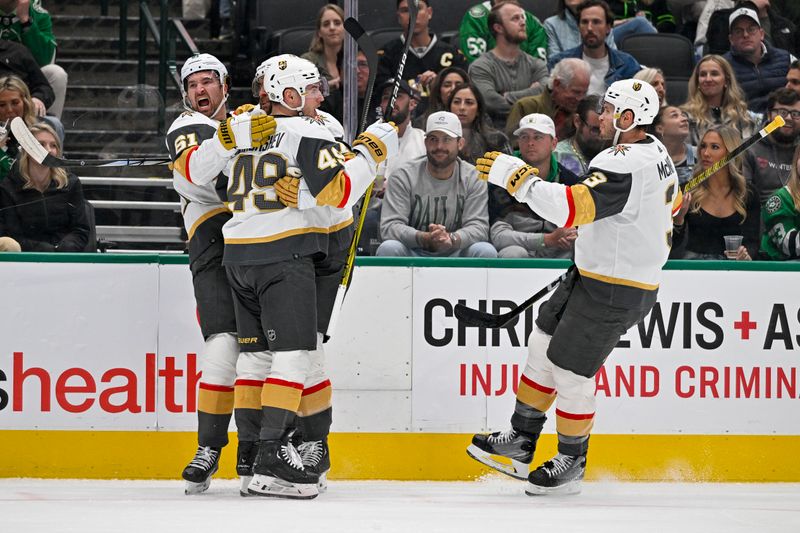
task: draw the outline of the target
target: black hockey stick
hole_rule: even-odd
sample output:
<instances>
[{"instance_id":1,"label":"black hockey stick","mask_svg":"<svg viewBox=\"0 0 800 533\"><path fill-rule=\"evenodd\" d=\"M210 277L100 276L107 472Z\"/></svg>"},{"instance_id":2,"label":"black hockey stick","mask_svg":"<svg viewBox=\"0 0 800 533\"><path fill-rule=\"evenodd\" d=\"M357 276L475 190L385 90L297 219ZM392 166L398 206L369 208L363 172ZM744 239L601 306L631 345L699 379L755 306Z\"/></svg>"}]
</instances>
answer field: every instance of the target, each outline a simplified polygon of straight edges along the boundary
<instances>
[{"instance_id":1,"label":"black hockey stick","mask_svg":"<svg viewBox=\"0 0 800 533\"><path fill-rule=\"evenodd\" d=\"M343 271L342 279L339 286L326 333L326 337L330 338L334 332L343 303L351 278L358 245L363 227L374 184L374 180L367 188L360 210L353 237ZM359 131L365 131L370 101L377 73L378 54L373 42L358 21L350 17L344 23L346 31L356 40L367 58L369 64L370 72L362 117ZM409 23L405 38L404 48L395 78L392 94L388 103L385 120L388 121L399 91L400 81L404 70L418 11L417 0L408 0L409 14Z\"/></svg>"},{"instance_id":2,"label":"black hockey stick","mask_svg":"<svg viewBox=\"0 0 800 533\"><path fill-rule=\"evenodd\" d=\"M689 192L697 187L712 175L732 161L752 146L772 133L776 130L785 125L785 119L779 115L760 130L745 141L723 158L715 163L710 167L694 176L688 181L684 187L684 192Z\"/></svg>"},{"instance_id":3,"label":"black hockey stick","mask_svg":"<svg viewBox=\"0 0 800 533\"><path fill-rule=\"evenodd\" d=\"M104 167L165 165L169 163L170 159L92 159L80 160L66 159L52 155L44 148L30 131L21 117L15 117L11 122L10 128L14 137L24 151L37 162L48 167Z\"/></svg>"},{"instance_id":4,"label":"black hockey stick","mask_svg":"<svg viewBox=\"0 0 800 533\"><path fill-rule=\"evenodd\" d=\"M558 278L554 280L518 306L506 313L502 314L494 314L467 307L461 304L457 304L454 308L454 314L458 320L468 326L488 328L499 328L504 326L553 290L574 270L575 265L571 265L568 270L561 274Z\"/></svg>"}]
</instances>

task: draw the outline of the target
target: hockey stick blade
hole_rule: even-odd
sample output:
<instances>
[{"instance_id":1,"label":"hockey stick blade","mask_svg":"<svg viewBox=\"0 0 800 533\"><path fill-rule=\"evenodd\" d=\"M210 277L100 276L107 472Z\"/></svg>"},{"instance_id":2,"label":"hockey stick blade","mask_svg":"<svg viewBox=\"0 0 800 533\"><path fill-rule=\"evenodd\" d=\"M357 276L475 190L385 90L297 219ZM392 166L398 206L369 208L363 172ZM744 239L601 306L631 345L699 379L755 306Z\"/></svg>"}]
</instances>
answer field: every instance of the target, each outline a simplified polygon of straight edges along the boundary
<instances>
[{"instance_id":1,"label":"hockey stick blade","mask_svg":"<svg viewBox=\"0 0 800 533\"><path fill-rule=\"evenodd\" d=\"M104 167L165 165L169 163L169 159L103 159L71 160L54 156L46 150L30 131L24 121L19 117L15 117L11 122L10 127L12 134L23 150L38 163L48 167Z\"/></svg>"},{"instance_id":2,"label":"hockey stick blade","mask_svg":"<svg viewBox=\"0 0 800 533\"><path fill-rule=\"evenodd\" d=\"M571 273L575 267L573 264L570 268L550 283L521 304L505 314L494 314L467 307L461 303L455 305L454 314L459 321L468 326L488 328L493 329L502 327L518 316L528 308L553 290Z\"/></svg>"},{"instance_id":3,"label":"hockey stick blade","mask_svg":"<svg viewBox=\"0 0 800 533\"><path fill-rule=\"evenodd\" d=\"M344 27L347 32L357 43L367 60L369 71L369 76L364 98L364 107L359 128L359 132L364 131L369 113L370 104L377 75L378 61L378 53L373 41L361 24L354 17L348 17L344 22Z\"/></svg>"}]
</instances>

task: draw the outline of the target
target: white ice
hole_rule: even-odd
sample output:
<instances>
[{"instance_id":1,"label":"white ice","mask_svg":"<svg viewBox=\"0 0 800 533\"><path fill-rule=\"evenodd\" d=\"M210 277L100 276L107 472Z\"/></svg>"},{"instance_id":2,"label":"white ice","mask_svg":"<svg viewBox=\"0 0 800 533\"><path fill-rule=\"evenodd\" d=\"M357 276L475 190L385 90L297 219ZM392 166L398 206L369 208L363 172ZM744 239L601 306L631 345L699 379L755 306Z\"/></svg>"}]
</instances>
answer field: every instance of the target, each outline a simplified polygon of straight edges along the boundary
<instances>
[{"instance_id":1,"label":"white ice","mask_svg":"<svg viewBox=\"0 0 800 533\"><path fill-rule=\"evenodd\" d=\"M618 533L632 532L707 533L789 533L800 532L800 484L710 484L597 482L585 483L581 495L557 497L526 497L521 481L493 478L472 482L331 481L328 492L311 501L292 501L262 498L240 498L237 480L215 480L207 494L184 497L181 481L127 481L0 479L0 533L82 533L239 532L410 532L507 533L526 532L558 533L565 532Z\"/></svg>"}]
</instances>

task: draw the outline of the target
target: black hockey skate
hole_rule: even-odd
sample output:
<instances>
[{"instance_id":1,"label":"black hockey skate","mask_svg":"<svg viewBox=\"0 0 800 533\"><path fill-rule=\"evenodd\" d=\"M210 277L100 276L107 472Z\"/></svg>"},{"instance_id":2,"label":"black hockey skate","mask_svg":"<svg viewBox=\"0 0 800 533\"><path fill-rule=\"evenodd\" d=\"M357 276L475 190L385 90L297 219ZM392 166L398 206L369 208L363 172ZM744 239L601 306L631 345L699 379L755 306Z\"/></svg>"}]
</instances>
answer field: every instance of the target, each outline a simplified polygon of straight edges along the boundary
<instances>
[{"instance_id":1,"label":"black hockey skate","mask_svg":"<svg viewBox=\"0 0 800 533\"><path fill-rule=\"evenodd\" d=\"M204 446L198 446L195 457L185 468L182 473L182 477L186 481L185 490L185 495L198 494L204 492L209 488L212 475L217 472L219 465L219 459L221 452L220 448Z\"/></svg>"},{"instance_id":2,"label":"black hockey skate","mask_svg":"<svg viewBox=\"0 0 800 533\"><path fill-rule=\"evenodd\" d=\"M296 449L290 442L279 440L260 441L258 453L254 466L254 476L248 487L248 492L253 495L294 499L313 499L319 494L318 487L319 476L315 473L306 470L303 465L302 459Z\"/></svg>"},{"instance_id":3,"label":"black hockey skate","mask_svg":"<svg viewBox=\"0 0 800 533\"><path fill-rule=\"evenodd\" d=\"M306 470L319 476L318 489L320 493L327 491L327 474L330 469L330 461L329 448L327 443L327 439L317 441L303 442L297 448L302 459L303 465Z\"/></svg>"},{"instance_id":4,"label":"black hockey skate","mask_svg":"<svg viewBox=\"0 0 800 533\"><path fill-rule=\"evenodd\" d=\"M527 479L530 464L532 460L536 445L536 440L531 435L523 434L512 428L504 432L497 432L489 434L476 434L467 450L469 456L485 465L517 479L523 480ZM498 461L493 456L499 456L509 460L510 464Z\"/></svg>"},{"instance_id":5,"label":"black hockey skate","mask_svg":"<svg viewBox=\"0 0 800 533\"><path fill-rule=\"evenodd\" d=\"M240 495L245 497L249 496L248 487L253 477L253 467L258 451L258 442L252 441L239 441L237 453L237 462L236 469L240 479Z\"/></svg>"},{"instance_id":6,"label":"black hockey skate","mask_svg":"<svg viewBox=\"0 0 800 533\"><path fill-rule=\"evenodd\" d=\"M586 465L586 455L572 456L558 453L555 457L541 465L528 476L528 483L525 493L530 496L548 494L578 494L581 490L582 481L584 477Z\"/></svg>"}]
</instances>

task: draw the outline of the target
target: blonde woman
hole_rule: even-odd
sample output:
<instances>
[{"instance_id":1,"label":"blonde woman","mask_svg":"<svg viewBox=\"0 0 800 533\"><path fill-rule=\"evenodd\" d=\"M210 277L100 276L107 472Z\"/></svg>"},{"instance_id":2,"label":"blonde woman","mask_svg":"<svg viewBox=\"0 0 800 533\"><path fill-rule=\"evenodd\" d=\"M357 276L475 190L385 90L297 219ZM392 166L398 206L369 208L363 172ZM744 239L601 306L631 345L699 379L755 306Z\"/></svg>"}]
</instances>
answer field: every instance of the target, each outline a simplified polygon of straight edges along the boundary
<instances>
[{"instance_id":1,"label":"blonde woman","mask_svg":"<svg viewBox=\"0 0 800 533\"><path fill-rule=\"evenodd\" d=\"M725 259L725 235L742 235L743 241L736 253L736 260L750 260L756 256L759 247L760 209L758 196L745 179L739 161L734 161L725 166L684 197L682 208L674 219L673 252L670 257L688 259ZM723 158L743 141L738 131L728 126L713 126L703 134L698 149L698 163L695 173L708 168Z\"/></svg>"},{"instance_id":2,"label":"blonde woman","mask_svg":"<svg viewBox=\"0 0 800 533\"><path fill-rule=\"evenodd\" d=\"M761 240L761 251L772 260L800 260L800 144L794 152L792 169L787 185L779 189L765 202L762 212L765 230Z\"/></svg>"},{"instance_id":3,"label":"blonde woman","mask_svg":"<svg viewBox=\"0 0 800 533\"><path fill-rule=\"evenodd\" d=\"M330 96L320 109L330 112L341 121L341 115L342 95L341 90L341 78L343 55L343 45L345 33L343 24L344 20L344 11L336 4L326 4L319 10L316 22L316 30L308 51L301 56L315 64L320 72L327 80Z\"/></svg>"},{"instance_id":4,"label":"blonde woman","mask_svg":"<svg viewBox=\"0 0 800 533\"><path fill-rule=\"evenodd\" d=\"M0 185L0 251L62 252L81 252L86 248L89 234L85 201L80 183L77 177L62 168L50 168L36 162L23 152L11 169L10 173ZM55 131L43 122L31 126L30 130L39 142L54 156L61 156L61 143Z\"/></svg>"},{"instance_id":5,"label":"blonde woman","mask_svg":"<svg viewBox=\"0 0 800 533\"><path fill-rule=\"evenodd\" d=\"M655 89L659 99L660 105L662 108L668 105L666 98L666 83L663 71L659 68L648 67L641 70L634 75L634 79L637 79L648 82Z\"/></svg>"},{"instance_id":6,"label":"blonde woman","mask_svg":"<svg viewBox=\"0 0 800 533\"><path fill-rule=\"evenodd\" d=\"M686 112L690 122L690 144L697 145L701 133L712 126L720 124L729 125L740 131L743 138L748 138L756 131L762 118L760 114L753 113L748 110L746 101L729 62L721 56L710 54L702 58L695 67L689 81L687 102L681 108Z\"/></svg>"}]
</instances>

